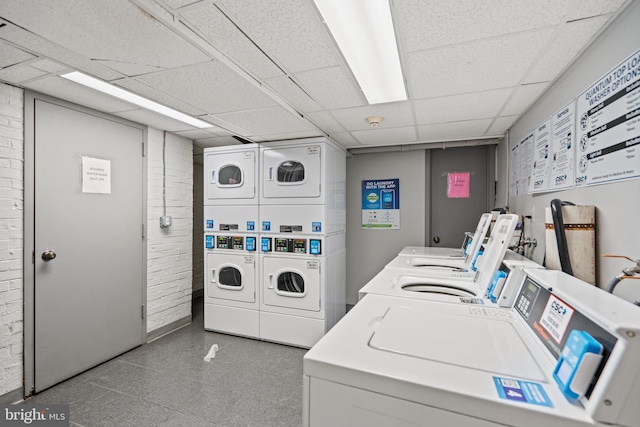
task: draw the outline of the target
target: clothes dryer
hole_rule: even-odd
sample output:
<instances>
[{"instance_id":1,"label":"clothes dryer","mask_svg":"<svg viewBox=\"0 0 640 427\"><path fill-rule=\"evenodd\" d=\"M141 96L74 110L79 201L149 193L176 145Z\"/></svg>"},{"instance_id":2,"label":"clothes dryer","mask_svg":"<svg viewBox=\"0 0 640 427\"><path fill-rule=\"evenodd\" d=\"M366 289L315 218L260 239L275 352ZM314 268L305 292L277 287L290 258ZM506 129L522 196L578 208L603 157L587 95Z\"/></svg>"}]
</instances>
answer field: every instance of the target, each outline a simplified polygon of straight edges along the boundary
<instances>
[{"instance_id":1,"label":"clothes dryer","mask_svg":"<svg viewBox=\"0 0 640 427\"><path fill-rule=\"evenodd\" d=\"M259 149L257 144L247 144L244 145L205 148L203 153L204 197L204 205L221 205L225 206L236 205L259 205L258 185Z\"/></svg>"},{"instance_id":2,"label":"clothes dryer","mask_svg":"<svg viewBox=\"0 0 640 427\"><path fill-rule=\"evenodd\" d=\"M637 398L640 387L640 368L637 362L640 352L640 317L635 306L562 272L525 269L516 306L510 309L476 307L431 301L368 294L326 335L304 356L303 375L304 392L303 425L311 427L333 425L363 425L374 427L393 425L438 426L504 426L534 427L637 426L640 413ZM589 346L576 345L575 336L592 339Z\"/></svg>"},{"instance_id":3,"label":"clothes dryer","mask_svg":"<svg viewBox=\"0 0 640 427\"><path fill-rule=\"evenodd\" d=\"M204 322L204 329L256 338L259 338L259 265L257 253L257 235L245 235L222 233L205 233Z\"/></svg>"},{"instance_id":4,"label":"clothes dryer","mask_svg":"<svg viewBox=\"0 0 640 427\"><path fill-rule=\"evenodd\" d=\"M260 339L308 348L314 344L344 315L346 307L346 275L344 234L325 237L321 236L310 237L280 234L271 236L262 235L260 260L261 272Z\"/></svg>"}]
</instances>

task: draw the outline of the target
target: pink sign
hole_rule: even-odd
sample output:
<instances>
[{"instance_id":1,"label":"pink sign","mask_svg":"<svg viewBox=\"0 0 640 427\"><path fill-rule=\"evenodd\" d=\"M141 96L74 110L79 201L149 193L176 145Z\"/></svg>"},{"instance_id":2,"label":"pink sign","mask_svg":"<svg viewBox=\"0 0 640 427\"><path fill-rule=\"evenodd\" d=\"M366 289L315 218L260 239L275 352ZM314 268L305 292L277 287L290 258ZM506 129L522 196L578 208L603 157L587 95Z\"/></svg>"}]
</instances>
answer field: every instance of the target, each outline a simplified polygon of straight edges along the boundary
<instances>
[{"instance_id":1,"label":"pink sign","mask_svg":"<svg viewBox=\"0 0 640 427\"><path fill-rule=\"evenodd\" d=\"M454 173L448 173L448 185L447 198L470 198L470 172L456 172Z\"/></svg>"}]
</instances>

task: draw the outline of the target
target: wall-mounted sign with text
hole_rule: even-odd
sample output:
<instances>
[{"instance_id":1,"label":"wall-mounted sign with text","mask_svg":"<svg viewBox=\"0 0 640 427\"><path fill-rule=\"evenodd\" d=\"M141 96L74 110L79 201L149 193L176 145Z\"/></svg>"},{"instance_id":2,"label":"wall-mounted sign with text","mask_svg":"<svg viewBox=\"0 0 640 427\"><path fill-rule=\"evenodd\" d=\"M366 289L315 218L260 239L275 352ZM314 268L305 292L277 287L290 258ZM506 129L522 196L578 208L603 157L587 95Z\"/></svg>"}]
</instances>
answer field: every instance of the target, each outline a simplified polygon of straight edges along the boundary
<instances>
[{"instance_id":1,"label":"wall-mounted sign with text","mask_svg":"<svg viewBox=\"0 0 640 427\"><path fill-rule=\"evenodd\" d=\"M362 180L362 228L369 229L400 229L400 207L399 198L400 194L399 179L382 179L378 180Z\"/></svg>"}]
</instances>

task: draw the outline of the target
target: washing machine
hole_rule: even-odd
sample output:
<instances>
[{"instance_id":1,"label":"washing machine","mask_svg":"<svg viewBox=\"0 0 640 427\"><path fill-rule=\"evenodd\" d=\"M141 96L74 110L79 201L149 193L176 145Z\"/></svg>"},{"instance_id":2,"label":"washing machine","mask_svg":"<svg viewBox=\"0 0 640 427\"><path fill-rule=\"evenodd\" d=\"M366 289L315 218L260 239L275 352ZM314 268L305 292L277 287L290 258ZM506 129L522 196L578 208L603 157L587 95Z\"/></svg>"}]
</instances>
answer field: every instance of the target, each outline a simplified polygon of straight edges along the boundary
<instances>
[{"instance_id":1,"label":"washing machine","mask_svg":"<svg viewBox=\"0 0 640 427\"><path fill-rule=\"evenodd\" d=\"M473 281L445 279L434 277L422 271L406 272L385 268L359 290L359 300L368 294L384 295L455 303L502 307L512 307L522 280L524 268L544 269L541 265L508 251L497 270L490 274L492 270L481 270Z\"/></svg>"},{"instance_id":2,"label":"washing machine","mask_svg":"<svg viewBox=\"0 0 640 427\"><path fill-rule=\"evenodd\" d=\"M260 338L267 341L276 342L306 348L313 346L346 312L346 274L344 234L329 236L310 236L283 234L275 235L261 235L260 250L261 286L260 317Z\"/></svg>"},{"instance_id":3,"label":"washing machine","mask_svg":"<svg viewBox=\"0 0 640 427\"><path fill-rule=\"evenodd\" d=\"M517 224L517 215L504 214L497 219L495 232L483 246L476 249L473 259L469 258L463 261L437 258L432 258L425 256L416 257L399 255L385 266L385 268L405 271L412 274L419 271L430 276L446 278L467 280L471 281L476 279L480 269L489 270L491 275L495 273L504 257L509 245L511 236Z\"/></svg>"},{"instance_id":4,"label":"washing machine","mask_svg":"<svg viewBox=\"0 0 640 427\"><path fill-rule=\"evenodd\" d=\"M422 247L414 246L406 246L399 252L398 256L403 256L419 258L420 257L453 259L456 260L471 258L472 261L480 247L484 242L490 226L493 217L491 213L484 213L481 217L473 234L466 232L463 240L461 248Z\"/></svg>"},{"instance_id":5,"label":"washing machine","mask_svg":"<svg viewBox=\"0 0 640 427\"><path fill-rule=\"evenodd\" d=\"M204 261L205 265L204 288L204 329L255 338L260 337L259 316L259 262L257 248L258 239L257 235L231 233L227 232L213 233L206 232L205 237Z\"/></svg>"},{"instance_id":6,"label":"washing machine","mask_svg":"<svg viewBox=\"0 0 640 427\"><path fill-rule=\"evenodd\" d=\"M348 425L375 427L390 426L517 426L521 427L638 426L640 407L637 403L640 390L640 318L637 307L560 271L525 269L515 307L510 309L481 307L379 295L367 295L303 357L303 425L310 427Z\"/></svg>"}]
</instances>

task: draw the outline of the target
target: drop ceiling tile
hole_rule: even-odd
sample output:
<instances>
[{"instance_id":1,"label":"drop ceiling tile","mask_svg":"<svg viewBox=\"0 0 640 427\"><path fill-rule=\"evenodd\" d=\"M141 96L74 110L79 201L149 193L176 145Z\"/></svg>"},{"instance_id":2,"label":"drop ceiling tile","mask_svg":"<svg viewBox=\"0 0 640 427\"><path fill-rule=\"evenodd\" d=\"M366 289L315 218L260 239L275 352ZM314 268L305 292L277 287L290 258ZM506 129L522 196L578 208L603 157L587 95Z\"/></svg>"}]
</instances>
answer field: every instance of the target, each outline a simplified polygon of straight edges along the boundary
<instances>
[{"instance_id":1,"label":"drop ceiling tile","mask_svg":"<svg viewBox=\"0 0 640 427\"><path fill-rule=\"evenodd\" d=\"M317 111L323 109L318 104L293 81L288 76L276 77L278 78L265 79L265 84L278 95L289 103L295 108L302 112Z\"/></svg>"},{"instance_id":2,"label":"drop ceiling tile","mask_svg":"<svg viewBox=\"0 0 640 427\"><path fill-rule=\"evenodd\" d=\"M383 128L379 127L374 129L350 132L359 143L365 146L392 145L398 145L416 142L416 134L415 127L409 126L410 127L392 128Z\"/></svg>"},{"instance_id":3,"label":"drop ceiling tile","mask_svg":"<svg viewBox=\"0 0 640 427\"><path fill-rule=\"evenodd\" d=\"M513 88L504 88L495 90L435 98L416 100L414 103L417 124L421 125L428 124L479 119L493 117L498 113L513 90Z\"/></svg>"},{"instance_id":4,"label":"drop ceiling tile","mask_svg":"<svg viewBox=\"0 0 640 427\"><path fill-rule=\"evenodd\" d=\"M24 84L26 88L48 95L100 111L110 113L129 110L136 107L134 105L62 78L55 76L50 76L45 78L32 81Z\"/></svg>"},{"instance_id":5,"label":"drop ceiling tile","mask_svg":"<svg viewBox=\"0 0 640 427\"><path fill-rule=\"evenodd\" d=\"M13 46L6 43L0 40L0 69L24 62L25 61L31 59L36 57L31 54ZM0 31L0 36L2 33Z\"/></svg>"},{"instance_id":6,"label":"drop ceiling tile","mask_svg":"<svg viewBox=\"0 0 640 427\"><path fill-rule=\"evenodd\" d=\"M42 59L28 64L32 67L44 71L48 73L59 73L68 70L70 70L68 66L64 65L48 59Z\"/></svg>"},{"instance_id":7,"label":"drop ceiling tile","mask_svg":"<svg viewBox=\"0 0 640 427\"><path fill-rule=\"evenodd\" d=\"M201 2L200 0L164 0L165 3L173 9L178 9L187 5L188 5Z\"/></svg>"},{"instance_id":8,"label":"drop ceiling tile","mask_svg":"<svg viewBox=\"0 0 640 427\"><path fill-rule=\"evenodd\" d=\"M135 80L177 99L192 105L211 114L240 111L276 105L274 101L252 84L232 71L225 65L218 61L209 61L207 62L138 77Z\"/></svg>"},{"instance_id":9,"label":"drop ceiling tile","mask_svg":"<svg viewBox=\"0 0 640 427\"><path fill-rule=\"evenodd\" d=\"M231 134L237 135L246 138L253 136L251 132L245 129L238 127L215 116L211 115L205 115L198 118L214 124L218 127L227 132Z\"/></svg>"},{"instance_id":10,"label":"drop ceiling tile","mask_svg":"<svg viewBox=\"0 0 640 427\"><path fill-rule=\"evenodd\" d=\"M527 0L459 0L454 2L446 0L404 0L393 3L401 28L402 42L408 52L478 40L543 27L556 25L562 22L566 5L566 1L550 0L538 0L534 2Z\"/></svg>"},{"instance_id":11,"label":"drop ceiling tile","mask_svg":"<svg viewBox=\"0 0 640 427\"><path fill-rule=\"evenodd\" d=\"M134 93L152 100L161 104L172 108L189 115L198 116L206 113L203 109L197 108L182 100L166 94L131 78L126 78L110 82L113 84Z\"/></svg>"},{"instance_id":12,"label":"drop ceiling tile","mask_svg":"<svg viewBox=\"0 0 640 427\"><path fill-rule=\"evenodd\" d=\"M18 84L28 80L47 75L47 73L28 66L29 65L22 65L18 64L18 65L11 66L6 68L0 69L0 79L11 83Z\"/></svg>"},{"instance_id":13,"label":"drop ceiling tile","mask_svg":"<svg viewBox=\"0 0 640 427\"><path fill-rule=\"evenodd\" d=\"M310 1L272 0L266 1L244 0L220 0L216 2L227 16L263 50L271 59L290 73L337 65L340 61L332 42L324 28L318 15Z\"/></svg>"},{"instance_id":14,"label":"drop ceiling tile","mask_svg":"<svg viewBox=\"0 0 640 427\"><path fill-rule=\"evenodd\" d=\"M525 112L548 86L550 82L544 82L540 83L528 84L519 86L514 92L511 99L507 103L501 113L501 115L519 115Z\"/></svg>"},{"instance_id":15,"label":"drop ceiling tile","mask_svg":"<svg viewBox=\"0 0 640 427\"><path fill-rule=\"evenodd\" d=\"M408 54L408 76L410 95L413 99L450 95L516 86L524 76L530 65L550 39L553 29L547 28L437 49Z\"/></svg>"},{"instance_id":16,"label":"drop ceiling tile","mask_svg":"<svg viewBox=\"0 0 640 427\"><path fill-rule=\"evenodd\" d=\"M348 132L341 132L337 133L334 133L329 136L344 147L347 148L354 147L358 147L362 145Z\"/></svg>"},{"instance_id":17,"label":"drop ceiling tile","mask_svg":"<svg viewBox=\"0 0 640 427\"><path fill-rule=\"evenodd\" d=\"M394 103L377 104L345 109L340 109L332 110L331 112L338 122L351 131L360 130L369 130L373 127L365 121L365 118L371 116L381 116L385 119L380 123L379 128L398 128L414 125L412 108L410 103L406 102L392 102Z\"/></svg>"},{"instance_id":18,"label":"drop ceiling tile","mask_svg":"<svg viewBox=\"0 0 640 427\"><path fill-rule=\"evenodd\" d=\"M106 2L79 0L69 0L53 3L46 0L37 0L26 2L19 0L3 0L2 16L17 25L87 58L100 61L110 61L110 67L122 73L133 64L151 67L170 68L201 62L209 59L206 55L172 31L168 31L160 22L144 12L132 2L120 0Z\"/></svg>"},{"instance_id":19,"label":"drop ceiling tile","mask_svg":"<svg viewBox=\"0 0 640 427\"><path fill-rule=\"evenodd\" d=\"M265 135L286 133L304 131L308 131L312 129L308 122L281 107L277 106L276 107L231 113L221 114L216 115L216 117L227 122L244 129L255 135Z\"/></svg>"},{"instance_id":20,"label":"drop ceiling tile","mask_svg":"<svg viewBox=\"0 0 640 427\"><path fill-rule=\"evenodd\" d=\"M327 109L334 109L361 106L365 104L364 99L351 77L342 66L334 66L336 67L323 68L299 73L295 75L305 91L311 95L315 100Z\"/></svg>"},{"instance_id":21,"label":"drop ceiling tile","mask_svg":"<svg viewBox=\"0 0 640 427\"><path fill-rule=\"evenodd\" d=\"M333 133L342 132L346 130L333 116L329 111L323 110L325 111L321 111L309 113L306 116L325 132L329 134Z\"/></svg>"},{"instance_id":22,"label":"drop ceiling tile","mask_svg":"<svg viewBox=\"0 0 640 427\"><path fill-rule=\"evenodd\" d=\"M495 118L494 122L490 126L486 133L487 136L504 135L509 128L513 125L520 116L515 115L513 116L503 116Z\"/></svg>"},{"instance_id":23,"label":"drop ceiling tile","mask_svg":"<svg viewBox=\"0 0 640 427\"><path fill-rule=\"evenodd\" d=\"M572 0L568 8L567 9L566 20L569 21L602 15L606 14L615 13L619 8L625 4L626 0Z\"/></svg>"},{"instance_id":24,"label":"drop ceiling tile","mask_svg":"<svg viewBox=\"0 0 640 427\"><path fill-rule=\"evenodd\" d=\"M191 8L181 14L185 21L192 25L209 43L244 69L261 79L285 75L282 71L262 52L230 21L220 11L214 4L206 4L201 7Z\"/></svg>"},{"instance_id":25,"label":"drop ceiling tile","mask_svg":"<svg viewBox=\"0 0 640 427\"><path fill-rule=\"evenodd\" d=\"M542 57L533 64L530 71L526 77L525 83L530 83L553 80L563 71L590 42L610 17L610 15L607 15L578 21L572 23L568 23L563 26L562 31L549 47L545 51Z\"/></svg>"},{"instance_id":26,"label":"drop ceiling tile","mask_svg":"<svg viewBox=\"0 0 640 427\"><path fill-rule=\"evenodd\" d=\"M481 120L476 120L446 123L418 126L419 137L418 140L422 142L433 142L453 140L460 140L481 138L485 136L485 132L492 122L492 119L483 119Z\"/></svg>"},{"instance_id":27,"label":"drop ceiling tile","mask_svg":"<svg viewBox=\"0 0 640 427\"><path fill-rule=\"evenodd\" d=\"M140 108L134 110L112 113L113 115L124 118L131 121L147 125L157 130L173 132L196 129L195 127L151 111Z\"/></svg>"},{"instance_id":28,"label":"drop ceiling tile","mask_svg":"<svg viewBox=\"0 0 640 427\"><path fill-rule=\"evenodd\" d=\"M47 57L77 70L82 71L93 76L107 81L123 77L123 75L79 55L44 38L23 29L10 24L8 24L0 29L0 38L12 42L38 54L40 57ZM0 5L4 5L4 2L0 2Z\"/></svg>"}]
</instances>

